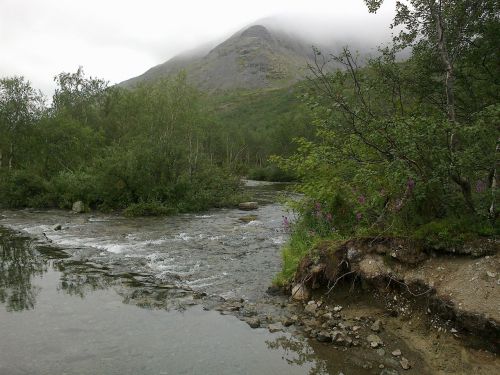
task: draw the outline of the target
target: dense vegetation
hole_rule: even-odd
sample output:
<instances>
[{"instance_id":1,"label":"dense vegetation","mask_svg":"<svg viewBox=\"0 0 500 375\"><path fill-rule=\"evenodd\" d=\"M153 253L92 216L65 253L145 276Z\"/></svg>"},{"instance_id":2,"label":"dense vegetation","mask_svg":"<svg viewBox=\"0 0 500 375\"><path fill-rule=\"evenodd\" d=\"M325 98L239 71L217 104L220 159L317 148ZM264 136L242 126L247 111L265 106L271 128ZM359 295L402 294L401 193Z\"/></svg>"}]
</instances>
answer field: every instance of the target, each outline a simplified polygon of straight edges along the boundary
<instances>
[{"instance_id":1,"label":"dense vegetation","mask_svg":"<svg viewBox=\"0 0 500 375\"><path fill-rule=\"evenodd\" d=\"M108 86L105 81L86 76L81 68L75 73L62 73L55 78L57 85L51 104L22 77L3 78L0 82L0 207L55 207L68 208L77 200L83 201L87 207L100 210L123 209L129 215L151 215L200 210L208 208L234 204L239 193L239 176L246 175L260 179L290 179L283 172L268 162L269 154L287 155L293 152L291 139L295 136L308 136L308 110L297 98L298 87L275 90L226 92L216 95L206 95L187 85L185 74L129 89Z\"/></svg>"},{"instance_id":2,"label":"dense vegetation","mask_svg":"<svg viewBox=\"0 0 500 375\"><path fill-rule=\"evenodd\" d=\"M313 110L317 140L298 139L298 153L288 158L275 158L285 170L296 173L302 182L299 188L307 197L294 205L299 217L293 225L286 219L284 225L291 230L291 240L284 252L285 262L281 280L289 278L293 274L298 260L321 238L343 239L352 236L381 236L400 235L418 238L435 247L455 245L473 238L498 234L498 173L500 110L499 96L500 82L500 26L498 1L446 1L412 0L398 3L393 29L403 26L390 47L381 49L379 56L370 60L364 67L358 67L356 55L346 48L339 56L326 57L316 50L316 63L311 68L314 75L313 88L303 96ZM325 69L331 61L345 68L334 73L326 73ZM397 61L399 52L410 49L412 54L406 62ZM371 11L376 11L383 1L366 1Z\"/></svg>"},{"instance_id":3,"label":"dense vegetation","mask_svg":"<svg viewBox=\"0 0 500 375\"><path fill-rule=\"evenodd\" d=\"M5 207L71 207L72 202L82 199L89 207L103 209L127 208L129 214L154 214L203 209L228 203L238 190L239 181L212 158L213 150L209 121L205 119L201 111L199 94L187 85L183 76L130 90L108 87L104 81L86 77L80 68L75 74L63 73L56 77L58 86L50 106L44 106L43 99L22 77L7 78L0 81L1 150L0 169L0 202Z\"/></svg>"},{"instance_id":4,"label":"dense vegetation","mask_svg":"<svg viewBox=\"0 0 500 375\"><path fill-rule=\"evenodd\" d=\"M224 160L226 165L230 165L231 169L257 180L282 181L291 179L294 174L286 174L275 165L269 163L269 155L290 155L295 151L296 145L291 141L295 138L300 137L309 139L314 137L314 129L310 126L311 118L311 113L306 103L301 100L300 94L304 89L304 84L299 84L289 88L252 91L246 90L231 91L209 97L206 104L215 120L213 125L218 127L217 131L223 144L221 151L226 153L219 155L219 159Z\"/></svg>"}]
</instances>

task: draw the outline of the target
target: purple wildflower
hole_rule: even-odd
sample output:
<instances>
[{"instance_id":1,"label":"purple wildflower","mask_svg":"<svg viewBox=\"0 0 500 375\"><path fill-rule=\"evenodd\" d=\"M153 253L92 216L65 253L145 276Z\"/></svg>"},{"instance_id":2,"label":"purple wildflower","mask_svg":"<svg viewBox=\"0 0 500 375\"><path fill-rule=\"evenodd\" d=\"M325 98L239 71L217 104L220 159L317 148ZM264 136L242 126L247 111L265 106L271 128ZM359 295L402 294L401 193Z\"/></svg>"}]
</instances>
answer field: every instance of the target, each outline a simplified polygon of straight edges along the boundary
<instances>
[{"instance_id":1,"label":"purple wildflower","mask_svg":"<svg viewBox=\"0 0 500 375\"><path fill-rule=\"evenodd\" d=\"M322 205L321 207L321 203L317 202L315 204L315 209L317 212L321 211Z\"/></svg>"},{"instance_id":2,"label":"purple wildflower","mask_svg":"<svg viewBox=\"0 0 500 375\"><path fill-rule=\"evenodd\" d=\"M358 213L360 212L356 213L356 220L359 221L361 220L363 216L362 213Z\"/></svg>"},{"instance_id":3,"label":"purple wildflower","mask_svg":"<svg viewBox=\"0 0 500 375\"><path fill-rule=\"evenodd\" d=\"M289 220L286 216L282 216L283 218L283 224L282 222L284 230L289 230L290 228L290 224Z\"/></svg>"},{"instance_id":4,"label":"purple wildflower","mask_svg":"<svg viewBox=\"0 0 500 375\"><path fill-rule=\"evenodd\" d=\"M415 186L415 181L411 178L410 177L407 181L407 187L410 193L411 192L412 192Z\"/></svg>"},{"instance_id":5,"label":"purple wildflower","mask_svg":"<svg viewBox=\"0 0 500 375\"><path fill-rule=\"evenodd\" d=\"M479 179L476 183L476 192L478 193L482 193L486 191L486 183L484 181L480 180Z\"/></svg>"},{"instance_id":6,"label":"purple wildflower","mask_svg":"<svg viewBox=\"0 0 500 375\"><path fill-rule=\"evenodd\" d=\"M331 213L327 213L326 216L326 220L329 222L331 222L333 218L332 214Z\"/></svg>"},{"instance_id":7,"label":"purple wildflower","mask_svg":"<svg viewBox=\"0 0 500 375\"><path fill-rule=\"evenodd\" d=\"M366 201L366 199L364 195L360 195L358 198L358 202L361 204L364 204Z\"/></svg>"}]
</instances>

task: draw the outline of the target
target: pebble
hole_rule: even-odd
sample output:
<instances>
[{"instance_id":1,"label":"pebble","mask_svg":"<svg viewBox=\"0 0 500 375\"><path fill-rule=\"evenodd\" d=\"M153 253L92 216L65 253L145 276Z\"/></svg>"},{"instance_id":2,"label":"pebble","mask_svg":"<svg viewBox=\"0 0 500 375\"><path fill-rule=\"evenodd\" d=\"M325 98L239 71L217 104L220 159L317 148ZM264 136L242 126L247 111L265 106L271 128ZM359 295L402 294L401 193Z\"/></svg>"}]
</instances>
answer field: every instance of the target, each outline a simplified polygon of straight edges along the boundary
<instances>
[{"instance_id":1,"label":"pebble","mask_svg":"<svg viewBox=\"0 0 500 375\"><path fill-rule=\"evenodd\" d=\"M486 273L489 277L494 278L495 278L497 274L495 272L487 271Z\"/></svg>"},{"instance_id":2,"label":"pebble","mask_svg":"<svg viewBox=\"0 0 500 375\"><path fill-rule=\"evenodd\" d=\"M398 357L399 355L400 357L402 353L400 349L397 349L395 350L391 353L392 355Z\"/></svg>"},{"instance_id":3,"label":"pebble","mask_svg":"<svg viewBox=\"0 0 500 375\"><path fill-rule=\"evenodd\" d=\"M379 336L371 334L372 335L368 335L367 340L372 348L376 348L382 344L382 341Z\"/></svg>"},{"instance_id":4,"label":"pebble","mask_svg":"<svg viewBox=\"0 0 500 375\"><path fill-rule=\"evenodd\" d=\"M328 332L324 331L322 331L318 333L316 337L317 341L322 342L330 342L332 341L332 337L331 336Z\"/></svg>"},{"instance_id":5,"label":"pebble","mask_svg":"<svg viewBox=\"0 0 500 375\"><path fill-rule=\"evenodd\" d=\"M406 370L410 369L411 366L410 365L409 361L405 357L401 357L401 359L400 364L403 369Z\"/></svg>"},{"instance_id":6,"label":"pebble","mask_svg":"<svg viewBox=\"0 0 500 375\"><path fill-rule=\"evenodd\" d=\"M314 303L312 304L308 304L305 308L304 310L309 313L313 314L315 313L317 309L317 305Z\"/></svg>"},{"instance_id":7,"label":"pebble","mask_svg":"<svg viewBox=\"0 0 500 375\"><path fill-rule=\"evenodd\" d=\"M268 327L269 331L272 333L280 331L283 331L283 326L281 322L277 322L279 323L270 324Z\"/></svg>"},{"instance_id":8,"label":"pebble","mask_svg":"<svg viewBox=\"0 0 500 375\"><path fill-rule=\"evenodd\" d=\"M376 320L371 326L372 327L370 327L372 331L376 332L380 332L382 323L380 320Z\"/></svg>"},{"instance_id":9,"label":"pebble","mask_svg":"<svg viewBox=\"0 0 500 375\"><path fill-rule=\"evenodd\" d=\"M335 306L333 309L334 312L340 312L343 308L343 307L339 305L340 306Z\"/></svg>"},{"instance_id":10,"label":"pebble","mask_svg":"<svg viewBox=\"0 0 500 375\"><path fill-rule=\"evenodd\" d=\"M293 317L291 317L283 319L282 324L286 327L288 327L292 325L296 322L296 319L293 319Z\"/></svg>"},{"instance_id":11,"label":"pebble","mask_svg":"<svg viewBox=\"0 0 500 375\"><path fill-rule=\"evenodd\" d=\"M386 354L385 350L381 348L380 348L376 350L377 354L382 357L383 356Z\"/></svg>"}]
</instances>

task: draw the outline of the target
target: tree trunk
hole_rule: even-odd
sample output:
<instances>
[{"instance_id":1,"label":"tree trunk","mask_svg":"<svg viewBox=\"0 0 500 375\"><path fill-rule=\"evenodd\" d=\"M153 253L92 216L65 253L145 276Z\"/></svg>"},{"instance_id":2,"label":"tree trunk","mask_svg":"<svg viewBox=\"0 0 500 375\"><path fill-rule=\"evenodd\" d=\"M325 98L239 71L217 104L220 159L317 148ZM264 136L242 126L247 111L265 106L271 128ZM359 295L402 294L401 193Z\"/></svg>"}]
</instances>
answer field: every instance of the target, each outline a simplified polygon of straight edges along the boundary
<instances>
[{"instance_id":1,"label":"tree trunk","mask_svg":"<svg viewBox=\"0 0 500 375\"><path fill-rule=\"evenodd\" d=\"M446 110L448 119L452 124L456 124L455 102L454 93L454 72L453 65L447 50L445 33L442 16L441 0L439 0L437 5L433 0L430 6L431 13L436 22L437 44L438 50L445 68L445 87L447 107ZM449 149L451 160L452 179L459 185L466 203L469 209L474 212L475 210L471 194L471 186L469 181L461 177L459 173L455 171L454 152L457 142L454 131L452 131L449 140Z\"/></svg>"},{"instance_id":2,"label":"tree trunk","mask_svg":"<svg viewBox=\"0 0 500 375\"><path fill-rule=\"evenodd\" d=\"M497 155L499 154L500 150L500 139L498 139L497 142L495 154L495 160L491 181L491 194L492 198L491 203L489 210L489 215L490 219L494 220L496 217L496 199L497 177L498 179L497 172Z\"/></svg>"},{"instance_id":3,"label":"tree trunk","mask_svg":"<svg viewBox=\"0 0 500 375\"><path fill-rule=\"evenodd\" d=\"M10 149L9 162L9 171L12 170L13 154L13 144L11 141L10 145Z\"/></svg>"}]
</instances>

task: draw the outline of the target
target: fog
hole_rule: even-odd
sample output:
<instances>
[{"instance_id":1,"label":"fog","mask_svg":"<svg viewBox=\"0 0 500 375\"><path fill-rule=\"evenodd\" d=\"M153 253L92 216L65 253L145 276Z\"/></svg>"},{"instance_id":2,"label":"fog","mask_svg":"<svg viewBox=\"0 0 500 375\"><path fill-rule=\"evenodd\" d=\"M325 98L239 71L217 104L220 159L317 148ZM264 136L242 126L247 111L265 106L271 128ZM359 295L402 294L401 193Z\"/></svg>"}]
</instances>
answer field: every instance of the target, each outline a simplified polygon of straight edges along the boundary
<instances>
[{"instance_id":1,"label":"fog","mask_svg":"<svg viewBox=\"0 0 500 375\"><path fill-rule=\"evenodd\" d=\"M395 0L387 0L377 15L369 14L362 0L254 0L245 2L226 0L169 2L158 0L88 0L84 2L73 0L1 0L0 5L0 77L16 75L23 75L47 95L51 95L54 88L53 76L63 71L73 72L81 65L87 74L109 80L111 84L139 75L152 66L161 63L178 54L202 46L211 47L249 24L262 23L277 28L318 45L345 44L355 41L374 46L388 40L390 35L389 25L392 18Z\"/></svg>"}]
</instances>

